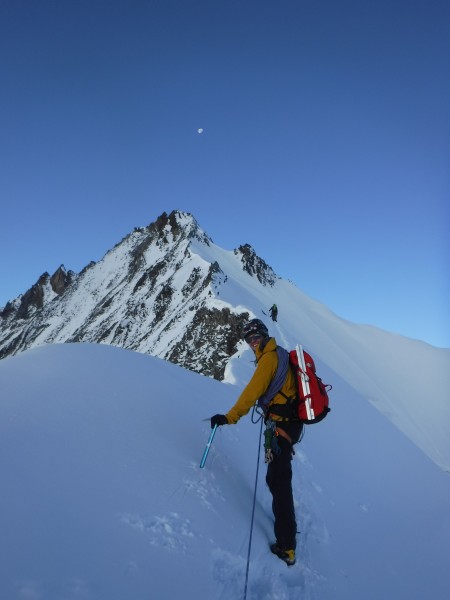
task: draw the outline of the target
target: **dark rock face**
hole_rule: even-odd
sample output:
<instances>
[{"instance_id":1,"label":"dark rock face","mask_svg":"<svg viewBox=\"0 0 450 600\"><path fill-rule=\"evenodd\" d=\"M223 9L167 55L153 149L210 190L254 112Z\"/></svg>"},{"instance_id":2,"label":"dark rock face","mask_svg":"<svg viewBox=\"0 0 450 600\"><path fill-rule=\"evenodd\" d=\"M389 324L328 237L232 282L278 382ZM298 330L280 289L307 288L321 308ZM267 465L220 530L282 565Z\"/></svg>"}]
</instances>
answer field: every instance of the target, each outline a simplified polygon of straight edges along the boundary
<instances>
[{"instance_id":1,"label":"dark rock face","mask_svg":"<svg viewBox=\"0 0 450 600\"><path fill-rule=\"evenodd\" d=\"M32 316L35 311L43 307L44 295L44 286L49 280L49 273L44 273L32 287L23 295L19 306L16 315L18 319L26 319Z\"/></svg>"},{"instance_id":2,"label":"dark rock face","mask_svg":"<svg viewBox=\"0 0 450 600\"><path fill-rule=\"evenodd\" d=\"M45 292L52 290L55 294L60 295L70 286L74 279L75 275L72 271L66 272L62 264L51 277L48 272L43 273L35 284L17 300L8 302L2 311L0 309L0 318L7 319L13 316L18 319L29 319L38 311L43 308L45 301Z\"/></svg>"},{"instance_id":3,"label":"dark rock face","mask_svg":"<svg viewBox=\"0 0 450 600\"><path fill-rule=\"evenodd\" d=\"M236 353L242 327L249 317L249 313L234 314L227 308L220 310L203 307L197 311L191 325L184 334L167 358L172 362L185 366L190 369L219 380L223 379L224 371L229 357Z\"/></svg>"},{"instance_id":4,"label":"dark rock face","mask_svg":"<svg viewBox=\"0 0 450 600\"><path fill-rule=\"evenodd\" d=\"M270 266L262 259L256 255L253 249L248 243L240 247L235 252L236 255L242 254L241 259L243 265L243 269L251 276L255 276L262 285L268 285L273 286L277 277Z\"/></svg>"},{"instance_id":5,"label":"dark rock face","mask_svg":"<svg viewBox=\"0 0 450 600\"><path fill-rule=\"evenodd\" d=\"M61 295L65 290L71 284L73 280L73 272L69 271L68 274L62 264L50 278L50 284L52 289L56 294Z\"/></svg>"},{"instance_id":6,"label":"dark rock face","mask_svg":"<svg viewBox=\"0 0 450 600\"><path fill-rule=\"evenodd\" d=\"M147 227L136 228L112 249L97 263L91 262L78 274L68 271L61 265L52 276L45 272L26 293L9 302L0 311L0 358L10 356L29 348L48 343L75 342L105 343L155 355L207 376L222 380L227 361L237 350L243 323L250 317L245 309L238 310L220 299L230 283L229 276L223 269L212 241L200 228L192 216L179 210L168 214L164 213ZM271 268L255 254L250 245L244 245L234 252L243 270L264 285L272 285L276 278Z\"/></svg>"}]
</instances>

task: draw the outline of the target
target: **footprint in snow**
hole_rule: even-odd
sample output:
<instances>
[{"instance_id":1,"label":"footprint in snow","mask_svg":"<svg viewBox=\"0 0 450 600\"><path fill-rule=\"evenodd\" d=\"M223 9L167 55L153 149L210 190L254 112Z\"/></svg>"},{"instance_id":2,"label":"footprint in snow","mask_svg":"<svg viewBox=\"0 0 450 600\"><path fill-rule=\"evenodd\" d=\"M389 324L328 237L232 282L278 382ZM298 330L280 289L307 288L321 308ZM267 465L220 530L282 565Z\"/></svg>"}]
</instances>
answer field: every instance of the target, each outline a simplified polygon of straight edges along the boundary
<instances>
[{"instance_id":1,"label":"footprint in snow","mask_svg":"<svg viewBox=\"0 0 450 600\"><path fill-rule=\"evenodd\" d=\"M121 516L121 521L134 529L145 534L151 545L162 547L168 550L175 550L179 552L186 553L188 549L188 544L194 537L189 519L183 519L176 513L169 513L169 515L161 516L143 517L139 515L126 514Z\"/></svg>"}]
</instances>

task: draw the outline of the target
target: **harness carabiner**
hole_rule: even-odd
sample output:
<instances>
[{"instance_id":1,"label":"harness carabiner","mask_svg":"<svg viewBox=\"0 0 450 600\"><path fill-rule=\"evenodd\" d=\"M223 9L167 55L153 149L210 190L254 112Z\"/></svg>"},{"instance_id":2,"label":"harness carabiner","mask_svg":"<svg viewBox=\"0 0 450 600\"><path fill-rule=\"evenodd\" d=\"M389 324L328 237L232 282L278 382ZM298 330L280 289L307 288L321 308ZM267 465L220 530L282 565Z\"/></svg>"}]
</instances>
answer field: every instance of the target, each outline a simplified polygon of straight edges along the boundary
<instances>
[{"instance_id":1,"label":"harness carabiner","mask_svg":"<svg viewBox=\"0 0 450 600\"><path fill-rule=\"evenodd\" d=\"M278 455L281 453L281 449L279 446L277 436L278 438L278 433L275 422L269 418L266 422L266 429L264 434L265 438L265 462L268 463L272 462L274 455Z\"/></svg>"}]
</instances>

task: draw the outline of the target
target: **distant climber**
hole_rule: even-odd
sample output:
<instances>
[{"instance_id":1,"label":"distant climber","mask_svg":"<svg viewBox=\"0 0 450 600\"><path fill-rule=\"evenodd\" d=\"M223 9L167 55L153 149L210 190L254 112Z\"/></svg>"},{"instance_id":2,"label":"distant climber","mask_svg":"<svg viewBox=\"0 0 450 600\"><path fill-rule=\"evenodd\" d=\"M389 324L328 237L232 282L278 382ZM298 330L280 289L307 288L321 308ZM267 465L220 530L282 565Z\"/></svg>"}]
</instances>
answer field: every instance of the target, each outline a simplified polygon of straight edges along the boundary
<instances>
[{"instance_id":1,"label":"distant climber","mask_svg":"<svg viewBox=\"0 0 450 600\"><path fill-rule=\"evenodd\" d=\"M273 304L271 308L269 309L269 313L273 321L277 322L278 309L276 304Z\"/></svg>"}]
</instances>

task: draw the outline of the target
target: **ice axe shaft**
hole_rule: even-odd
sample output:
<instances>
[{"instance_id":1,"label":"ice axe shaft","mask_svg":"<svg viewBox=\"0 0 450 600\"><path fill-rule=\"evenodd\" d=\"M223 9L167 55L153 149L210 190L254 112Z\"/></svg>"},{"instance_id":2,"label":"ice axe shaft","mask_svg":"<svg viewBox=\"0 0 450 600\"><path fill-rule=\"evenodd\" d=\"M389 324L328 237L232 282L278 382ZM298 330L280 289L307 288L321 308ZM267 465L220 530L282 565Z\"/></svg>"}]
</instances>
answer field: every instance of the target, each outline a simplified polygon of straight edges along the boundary
<instances>
[{"instance_id":1,"label":"ice axe shaft","mask_svg":"<svg viewBox=\"0 0 450 600\"><path fill-rule=\"evenodd\" d=\"M212 429L207 443L200 463L200 468L204 468L207 457L213 440L218 426L216 424Z\"/></svg>"}]
</instances>

